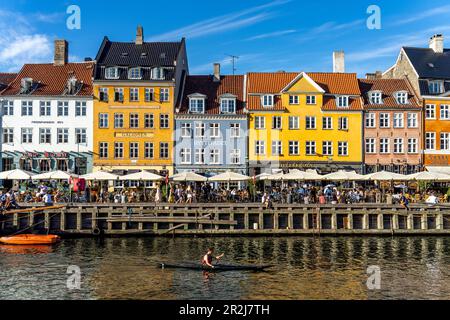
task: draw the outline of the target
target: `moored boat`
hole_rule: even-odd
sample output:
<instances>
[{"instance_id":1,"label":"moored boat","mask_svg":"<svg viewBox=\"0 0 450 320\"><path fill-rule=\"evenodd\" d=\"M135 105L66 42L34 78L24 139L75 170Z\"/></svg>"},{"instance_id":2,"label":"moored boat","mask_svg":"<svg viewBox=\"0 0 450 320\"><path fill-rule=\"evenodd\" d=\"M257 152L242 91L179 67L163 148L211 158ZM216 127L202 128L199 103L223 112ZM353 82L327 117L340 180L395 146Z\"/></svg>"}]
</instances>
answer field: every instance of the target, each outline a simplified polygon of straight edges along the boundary
<instances>
[{"instance_id":1,"label":"moored boat","mask_svg":"<svg viewBox=\"0 0 450 320\"><path fill-rule=\"evenodd\" d=\"M25 234L18 234L20 235L9 236L0 238L0 243L14 245L48 245L53 244L59 241L60 237L56 235L45 235Z\"/></svg>"},{"instance_id":2,"label":"moored boat","mask_svg":"<svg viewBox=\"0 0 450 320\"><path fill-rule=\"evenodd\" d=\"M268 268L272 267L272 265L252 265L224 264L220 264L214 265L214 268L204 265L200 263L185 262L183 263L158 263L159 267L163 269L166 268L190 269L193 270L217 271L241 271L245 270L252 271L262 271Z\"/></svg>"}]
</instances>

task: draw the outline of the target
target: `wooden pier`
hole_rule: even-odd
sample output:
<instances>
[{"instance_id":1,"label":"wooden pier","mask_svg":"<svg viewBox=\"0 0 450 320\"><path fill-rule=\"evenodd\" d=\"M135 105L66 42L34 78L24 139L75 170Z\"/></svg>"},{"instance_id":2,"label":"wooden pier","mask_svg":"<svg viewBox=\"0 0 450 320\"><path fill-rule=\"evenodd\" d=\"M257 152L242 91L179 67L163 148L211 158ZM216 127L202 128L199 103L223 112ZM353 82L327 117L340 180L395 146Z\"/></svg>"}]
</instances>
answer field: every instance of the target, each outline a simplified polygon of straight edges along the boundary
<instances>
[{"instance_id":1,"label":"wooden pier","mask_svg":"<svg viewBox=\"0 0 450 320\"><path fill-rule=\"evenodd\" d=\"M412 204L408 211L398 205L374 204L329 205L274 204L271 209L265 209L260 203L210 204L205 203L179 204L129 203L131 204L71 204L61 208L48 209L37 205L22 205L31 210L0 215L0 232L6 234L29 228L25 231L48 229L53 234L78 236L85 235L207 235L326 235L450 235L450 205L444 204L438 205Z\"/></svg>"}]
</instances>

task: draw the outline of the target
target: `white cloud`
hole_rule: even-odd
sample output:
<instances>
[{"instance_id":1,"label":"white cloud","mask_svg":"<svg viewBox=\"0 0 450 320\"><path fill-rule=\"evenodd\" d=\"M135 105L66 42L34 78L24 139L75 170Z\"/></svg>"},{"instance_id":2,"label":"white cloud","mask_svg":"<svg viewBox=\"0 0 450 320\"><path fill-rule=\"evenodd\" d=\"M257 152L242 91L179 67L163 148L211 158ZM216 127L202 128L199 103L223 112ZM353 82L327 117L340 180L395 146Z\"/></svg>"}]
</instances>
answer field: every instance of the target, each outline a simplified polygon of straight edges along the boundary
<instances>
[{"instance_id":1,"label":"white cloud","mask_svg":"<svg viewBox=\"0 0 450 320\"><path fill-rule=\"evenodd\" d=\"M410 17L398 20L392 23L392 25L401 25L410 23L414 22L428 18L439 15L450 13L450 5L446 5L444 6L438 7L427 10L420 13L415 13Z\"/></svg>"},{"instance_id":2,"label":"white cloud","mask_svg":"<svg viewBox=\"0 0 450 320\"><path fill-rule=\"evenodd\" d=\"M288 34L294 33L297 31L295 30L281 30L283 31L278 31L262 34L257 35L252 37L247 38L246 40L249 41L263 39L274 37L282 36Z\"/></svg>"},{"instance_id":3,"label":"white cloud","mask_svg":"<svg viewBox=\"0 0 450 320\"><path fill-rule=\"evenodd\" d=\"M254 7L237 12L216 17L205 20L177 29L150 38L150 41L160 41L177 40L181 37L193 38L224 32L230 30L236 29L255 24L273 17L273 12L266 12L264 10L290 2L290 0L278 0L266 4Z\"/></svg>"},{"instance_id":4,"label":"white cloud","mask_svg":"<svg viewBox=\"0 0 450 320\"><path fill-rule=\"evenodd\" d=\"M0 30L2 30L0 37L0 71L18 71L26 63L49 62L52 58L52 41L50 36L44 34L36 33L35 30L28 19L20 13L13 12L4 10L0 10Z\"/></svg>"}]
</instances>

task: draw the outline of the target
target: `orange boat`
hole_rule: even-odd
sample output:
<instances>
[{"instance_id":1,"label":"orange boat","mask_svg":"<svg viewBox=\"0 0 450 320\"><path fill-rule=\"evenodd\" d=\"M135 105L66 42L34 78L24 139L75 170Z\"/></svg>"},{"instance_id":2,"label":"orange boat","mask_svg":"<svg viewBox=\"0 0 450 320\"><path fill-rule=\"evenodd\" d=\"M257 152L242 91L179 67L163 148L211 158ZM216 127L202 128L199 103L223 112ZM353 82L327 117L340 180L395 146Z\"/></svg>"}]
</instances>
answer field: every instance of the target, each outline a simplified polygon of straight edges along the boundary
<instances>
[{"instance_id":1,"label":"orange boat","mask_svg":"<svg viewBox=\"0 0 450 320\"><path fill-rule=\"evenodd\" d=\"M8 237L1 237L0 239L0 243L16 245L48 245L53 244L59 241L60 237L56 235L45 235L25 234L19 234L21 235L16 235Z\"/></svg>"}]
</instances>

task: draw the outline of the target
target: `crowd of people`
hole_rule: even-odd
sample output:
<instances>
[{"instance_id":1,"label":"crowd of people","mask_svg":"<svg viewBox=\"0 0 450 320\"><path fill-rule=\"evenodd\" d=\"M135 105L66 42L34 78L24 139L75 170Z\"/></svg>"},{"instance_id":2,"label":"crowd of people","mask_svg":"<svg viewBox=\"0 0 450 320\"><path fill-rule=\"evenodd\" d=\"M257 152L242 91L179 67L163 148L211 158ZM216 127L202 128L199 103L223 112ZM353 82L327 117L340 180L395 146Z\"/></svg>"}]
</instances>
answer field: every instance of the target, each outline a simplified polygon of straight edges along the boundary
<instances>
[{"instance_id":1,"label":"crowd of people","mask_svg":"<svg viewBox=\"0 0 450 320\"><path fill-rule=\"evenodd\" d=\"M18 203L36 203L40 202L50 205L54 203L84 202L97 203L133 203L144 202L161 203L165 202L177 204L203 202L217 203L232 202L258 202L267 207L274 203L289 204L293 203L306 204L342 204L365 203L383 203L392 204L399 203L406 206L410 203L436 203L449 202L447 193L436 190L429 190L422 192L409 191L405 189L397 190L393 189L383 190L375 186L344 188L333 185L320 186L311 184L280 184L273 186L260 186L260 188L240 188L236 185L201 183L164 183L158 184L153 188L115 188L107 187L94 183L87 183L83 191L73 192L67 182L65 184L43 183L38 186L28 186L22 191L11 189L0 191L0 197L2 209L20 208Z\"/></svg>"}]
</instances>

